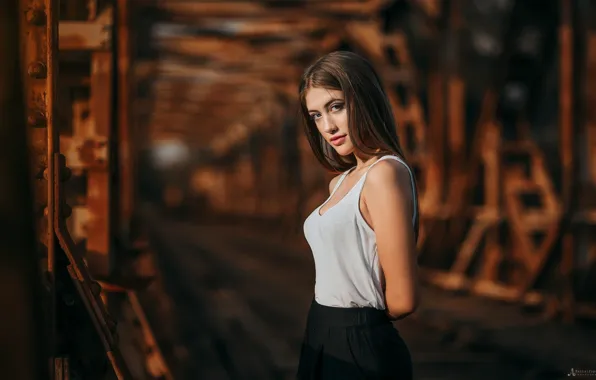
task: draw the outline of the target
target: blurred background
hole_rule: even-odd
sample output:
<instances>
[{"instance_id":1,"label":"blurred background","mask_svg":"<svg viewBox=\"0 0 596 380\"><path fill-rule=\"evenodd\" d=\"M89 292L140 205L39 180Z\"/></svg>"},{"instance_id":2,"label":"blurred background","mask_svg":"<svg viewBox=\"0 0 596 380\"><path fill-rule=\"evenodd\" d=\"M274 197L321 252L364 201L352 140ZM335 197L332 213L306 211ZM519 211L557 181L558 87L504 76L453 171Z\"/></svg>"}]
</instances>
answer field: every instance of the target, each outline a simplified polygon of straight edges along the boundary
<instances>
[{"instance_id":1,"label":"blurred background","mask_svg":"<svg viewBox=\"0 0 596 380\"><path fill-rule=\"evenodd\" d=\"M307 310L313 295L315 267L302 233L303 219L328 197L328 183L334 174L325 172L311 153L298 116L298 81L303 70L319 56L335 50L351 50L371 60L383 79L398 123L398 135L417 176L420 191L421 233L418 244L423 300L415 315L395 324L412 350L416 380L596 378L596 23L596 2L587 0L6 0L0 11L0 199L1 303L5 312L0 327L3 379L291 379L295 373Z\"/></svg>"}]
</instances>

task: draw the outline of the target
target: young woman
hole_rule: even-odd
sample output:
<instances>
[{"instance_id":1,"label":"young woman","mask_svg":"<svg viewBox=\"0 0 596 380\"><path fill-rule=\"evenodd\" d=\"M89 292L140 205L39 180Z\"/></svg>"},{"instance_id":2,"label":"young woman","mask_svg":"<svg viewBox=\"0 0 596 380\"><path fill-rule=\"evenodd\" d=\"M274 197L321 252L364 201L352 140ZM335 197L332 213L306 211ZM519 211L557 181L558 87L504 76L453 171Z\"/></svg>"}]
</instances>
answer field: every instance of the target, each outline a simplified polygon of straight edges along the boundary
<instances>
[{"instance_id":1,"label":"young woman","mask_svg":"<svg viewBox=\"0 0 596 380\"><path fill-rule=\"evenodd\" d=\"M378 76L370 63L354 53L338 51L322 57L305 71L300 86L301 107L307 137L315 155L324 167L341 174L330 181L330 197L305 220L304 231L314 257L316 273L315 295L309 312L297 375L298 379L344 380L351 379L412 379L412 366L409 350L390 320L402 319L415 310L418 302L418 287L415 245L418 232L418 208L415 178L402 153L390 104Z\"/></svg>"}]
</instances>

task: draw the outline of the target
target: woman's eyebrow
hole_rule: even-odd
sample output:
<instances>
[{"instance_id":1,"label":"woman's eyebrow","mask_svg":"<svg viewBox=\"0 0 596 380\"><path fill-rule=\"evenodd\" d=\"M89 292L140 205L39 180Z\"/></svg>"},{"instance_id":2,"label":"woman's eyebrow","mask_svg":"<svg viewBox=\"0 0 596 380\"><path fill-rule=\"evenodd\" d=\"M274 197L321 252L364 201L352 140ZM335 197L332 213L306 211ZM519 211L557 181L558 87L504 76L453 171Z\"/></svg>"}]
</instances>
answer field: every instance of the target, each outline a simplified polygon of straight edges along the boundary
<instances>
[{"instance_id":1,"label":"woman's eyebrow","mask_svg":"<svg viewBox=\"0 0 596 380\"><path fill-rule=\"evenodd\" d=\"M332 102L337 101L343 101L343 99L339 98L332 98L327 102L325 103L324 108L327 108ZM317 110L308 110L308 112L317 112Z\"/></svg>"}]
</instances>

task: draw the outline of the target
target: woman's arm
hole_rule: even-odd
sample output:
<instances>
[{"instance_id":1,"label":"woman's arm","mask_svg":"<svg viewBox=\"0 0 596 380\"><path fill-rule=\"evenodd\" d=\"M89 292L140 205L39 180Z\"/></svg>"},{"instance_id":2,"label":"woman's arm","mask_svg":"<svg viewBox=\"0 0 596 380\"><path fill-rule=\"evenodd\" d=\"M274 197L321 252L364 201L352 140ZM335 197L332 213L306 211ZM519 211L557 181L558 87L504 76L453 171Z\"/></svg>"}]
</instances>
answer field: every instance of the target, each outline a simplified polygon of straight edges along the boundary
<instances>
[{"instance_id":1,"label":"woman's arm","mask_svg":"<svg viewBox=\"0 0 596 380\"><path fill-rule=\"evenodd\" d=\"M384 160L375 165L369 172L363 192L363 196L370 223L375 232L376 236L379 259L385 279L385 293L387 310L392 318L401 319L415 311L418 305L419 297L419 288L417 270L417 258L414 229L412 221L414 210L413 194L409 171L403 164L394 160Z\"/></svg>"}]
</instances>

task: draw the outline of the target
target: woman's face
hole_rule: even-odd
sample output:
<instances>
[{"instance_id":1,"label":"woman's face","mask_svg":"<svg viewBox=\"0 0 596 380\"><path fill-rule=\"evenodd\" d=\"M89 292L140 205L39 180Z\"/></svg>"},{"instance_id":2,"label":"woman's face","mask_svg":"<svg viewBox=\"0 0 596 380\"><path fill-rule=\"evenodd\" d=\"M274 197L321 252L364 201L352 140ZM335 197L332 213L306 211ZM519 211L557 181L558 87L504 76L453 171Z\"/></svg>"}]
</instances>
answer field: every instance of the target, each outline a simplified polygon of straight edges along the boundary
<instances>
[{"instance_id":1,"label":"woman's face","mask_svg":"<svg viewBox=\"0 0 596 380\"><path fill-rule=\"evenodd\" d=\"M306 105L311 118L317 127L319 132L328 143L342 156L346 156L354 153L354 146L350 138L348 131L348 117L343 92L338 90L332 90L321 88L310 88L307 92L305 97Z\"/></svg>"}]
</instances>

